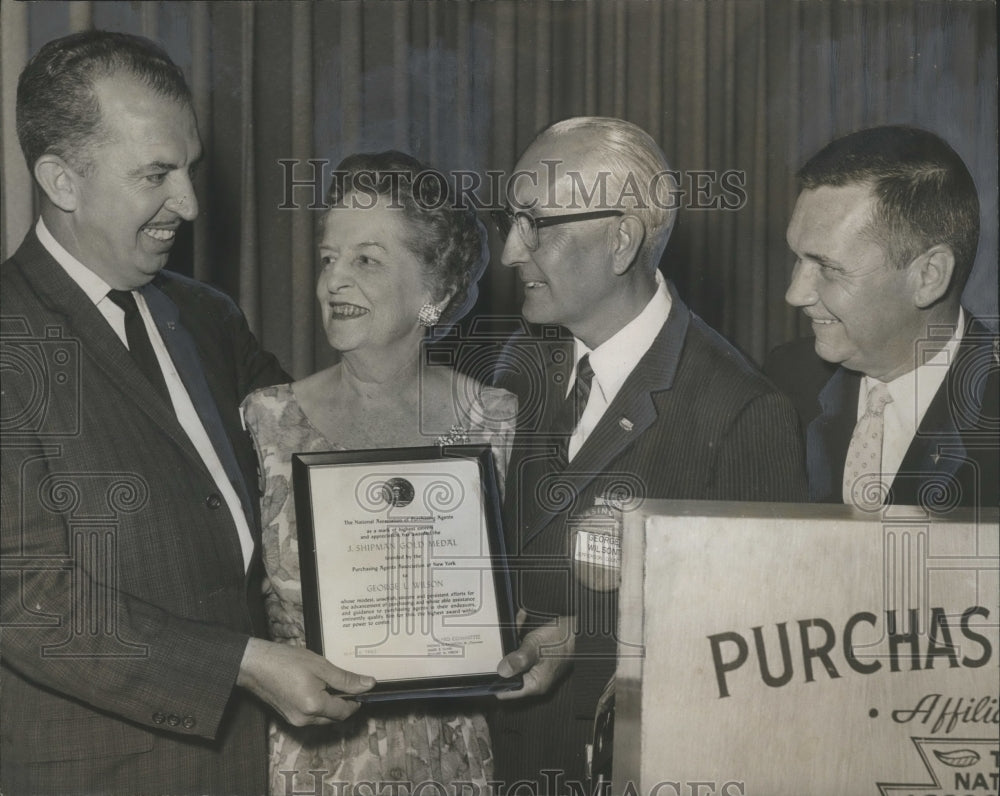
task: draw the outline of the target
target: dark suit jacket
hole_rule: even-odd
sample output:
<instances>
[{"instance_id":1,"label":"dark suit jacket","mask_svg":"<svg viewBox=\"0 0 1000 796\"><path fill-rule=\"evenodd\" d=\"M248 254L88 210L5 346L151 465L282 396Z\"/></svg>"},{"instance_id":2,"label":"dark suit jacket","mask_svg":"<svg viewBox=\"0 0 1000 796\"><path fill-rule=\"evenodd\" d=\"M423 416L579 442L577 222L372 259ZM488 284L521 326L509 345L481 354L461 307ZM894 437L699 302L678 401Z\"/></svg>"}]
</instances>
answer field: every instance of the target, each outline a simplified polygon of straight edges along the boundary
<instances>
[{"instance_id":1,"label":"dark suit jacket","mask_svg":"<svg viewBox=\"0 0 1000 796\"><path fill-rule=\"evenodd\" d=\"M997 426L1000 401L1000 369L997 357L997 336L976 318L970 318L955 358L926 413L892 483L886 503L900 505L921 505L944 513L957 506L996 506L1000 490L1000 439ZM795 402L806 437L810 498L818 502L842 503L842 480L847 451L856 422L861 374L823 361L814 351L814 338L803 338L774 350L765 364L765 371Z\"/></svg>"},{"instance_id":2,"label":"dark suit jacket","mask_svg":"<svg viewBox=\"0 0 1000 796\"><path fill-rule=\"evenodd\" d=\"M794 501L805 500L805 470L794 408L741 354L686 307L670 285L672 307L663 328L568 467L553 474L549 454L556 443L548 433L572 366L572 341L518 337L509 342L498 369L499 381L519 397L518 433L507 479L505 524L518 604L533 615L576 614L578 627L574 673L543 698L502 704L491 719L498 779L537 778L543 768L557 769L573 780L584 778L584 745L589 738L597 701L615 666L617 609L616 593L598 594L576 584L571 572L571 523L604 493L674 499ZM559 789L543 779L542 792Z\"/></svg>"},{"instance_id":3,"label":"dark suit jacket","mask_svg":"<svg viewBox=\"0 0 1000 796\"><path fill-rule=\"evenodd\" d=\"M257 564L246 574L235 524L210 475L168 405L143 376L101 313L43 248L32 231L12 258L0 266L0 326L3 356L2 427L2 621L2 789L4 793L254 794L266 791L266 720L261 705L233 686L248 636L265 630ZM186 278L164 272L143 293L156 311L160 331L211 436L222 441L220 455L244 501L253 533L257 534L255 457L238 415L240 399L256 387L287 380L272 356L261 352L237 306L220 292Z\"/></svg>"}]
</instances>

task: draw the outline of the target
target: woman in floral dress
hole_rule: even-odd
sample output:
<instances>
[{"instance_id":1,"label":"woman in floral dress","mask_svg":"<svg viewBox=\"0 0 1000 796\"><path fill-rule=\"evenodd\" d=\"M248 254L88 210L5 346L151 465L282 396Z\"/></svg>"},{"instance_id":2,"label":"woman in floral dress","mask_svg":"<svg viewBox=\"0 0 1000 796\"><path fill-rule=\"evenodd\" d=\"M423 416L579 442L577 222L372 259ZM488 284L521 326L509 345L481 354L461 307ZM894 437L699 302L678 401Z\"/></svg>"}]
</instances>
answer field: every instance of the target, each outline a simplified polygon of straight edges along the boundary
<instances>
[{"instance_id":1,"label":"woman in floral dress","mask_svg":"<svg viewBox=\"0 0 1000 796\"><path fill-rule=\"evenodd\" d=\"M502 480L513 435L517 399L506 391L488 387L447 367L422 365L422 345L428 327L455 322L474 302L477 280L488 258L485 230L471 211L458 208L441 191L445 179L415 178L428 168L405 154L352 155L339 165L330 192L319 247L321 271L316 285L327 340L342 355L336 365L296 382L259 391L247 397L242 410L260 456L263 540L272 636L289 644L305 645L291 467L292 453L419 446L465 442L491 444ZM492 775L491 745L486 724L474 700L406 700L366 705L347 721L329 726L298 728L280 722L271 726L271 794L317 793L320 777L324 794L460 793L471 782L483 793Z\"/></svg>"}]
</instances>

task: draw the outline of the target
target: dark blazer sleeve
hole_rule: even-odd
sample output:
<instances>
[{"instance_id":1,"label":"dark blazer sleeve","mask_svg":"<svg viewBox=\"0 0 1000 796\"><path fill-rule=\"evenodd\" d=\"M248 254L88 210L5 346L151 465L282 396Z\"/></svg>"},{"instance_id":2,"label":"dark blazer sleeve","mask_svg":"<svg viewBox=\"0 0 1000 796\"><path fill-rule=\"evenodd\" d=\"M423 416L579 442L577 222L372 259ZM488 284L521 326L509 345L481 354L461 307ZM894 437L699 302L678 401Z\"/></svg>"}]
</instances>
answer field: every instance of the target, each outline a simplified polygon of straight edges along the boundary
<instances>
[{"instance_id":1,"label":"dark blazer sleeve","mask_svg":"<svg viewBox=\"0 0 1000 796\"><path fill-rule=\"evenodd\" d=\"M707 490L706 499L717 500L794 502L805 502L807 498L803 443L795 410L790 400L780 392L774 391L757 396L742 408L722 438L715 475Z\"/></svg>"},{"instance_id":2,"label":"dark blazer sleeve","mask_svg":"<svg viewBox=\"0 0 1000 796\"><path fill-rule=\"evenodd\" d=\"M837 365L823 361L815 352L815 338L805 337L780 346L770 352L762 367L763 373L784 393L792 400L800 419L803 430L822 411L817 397L838 369Z\"/></svg>"},{"instance_id":3,"label":"dark blazer sleeve","mask_svg":"<svg viewBox=\"0 0 1000 796\"><path fill-rule=\"evenodd\" d=\"M283 369L275 356L262 348L256 337L251 331L243 312L228 295L207 285L171 272L161 272L154 283L170 297L180 309L181 321L198 344L207 378L222 382L236 400L233 405L238 407L244 398L256 389L290 381L290 377ZM218 402L228 407L232 402L227 400Z\"/></svg>"},{"instance_id":4,"label":"dark blazer sleeve","mask_svg":"<svg viewBox=\"0 0 1000 796\"><path fill-rule=\"evenodd\" d=\"M149 727L166 729L160 716L192 717L193 721L169 728L177 732L213 737L222 722L250 632L224 604L221 593L216 606L185 607L177 591L188 587L193 597L204 595L210 582L229 595L242 590L242 577L208 576L187 557L200 551L176 549L174 562L161 556L175 544L149 545L150 560L134 566L139 551L121 539L176 535L178 545L186 544L177 526L198 522L184 504L172 513L162 498L147 503L149 479L127 466L120 471L82 472L61 460L55 447L36 437L4 446L2 474L2 548L5 567L2 592L3 662L30 681ZM159 476L176 480L173 488L205 493L197 478L174 471ZM125 443L110 436L92 442L94 461L101 461L103 448ZM16 691L4 684L5 710L16 709ZM108 501L104 523L95 523L101 500ZM178 572L181 565L190 568L186 577Z\"/></svg>"},{"instance_id":5,"label":"dark blazer sleeve","mask_svg":"<svg viewBox=\"0 0 1000 796\"><path fill-rule=\"evenodd\" d=\"M228 331L227 338L231 340L236 364L236 389L240 396L240 401L256 389L291 381L291 377L285 372L275 356L262 348L256 337L250 330L245 317L232 300L225 297L229 308L226 320Z\"/></svg>"},{"instance_id":6,"label":"dark blazer sleeve","mask_svg":"<svg viewBox=\"0 0 1000 796\"><path fill-rule=\"evenodd\" d=\"M682 496L695 499L741 501L805 502L808 496L805 461L805 447L796 410L791 400L727 341L693 314L671 392L673 401L663 404L662 423L677 430L665 432L685 441L682 473L678 474L678 482L685 484Z\"/></svg>"}]
</instances>

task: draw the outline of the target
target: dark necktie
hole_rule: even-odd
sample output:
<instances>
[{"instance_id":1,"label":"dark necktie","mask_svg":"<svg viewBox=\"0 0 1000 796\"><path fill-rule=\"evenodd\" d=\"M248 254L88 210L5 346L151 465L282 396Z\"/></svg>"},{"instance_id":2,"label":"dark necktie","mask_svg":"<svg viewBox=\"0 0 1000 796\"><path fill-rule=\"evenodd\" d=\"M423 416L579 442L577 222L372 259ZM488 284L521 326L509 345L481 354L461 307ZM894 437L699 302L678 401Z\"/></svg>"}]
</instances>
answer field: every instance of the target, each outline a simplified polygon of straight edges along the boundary
<instances>
[{"instance_id":1,"label":"dark necktie","mask_svg":"<svg viewBox=\"0 0 1000 796\"><path fill-rule=\"evenodd\" d=\"M577 376L573 391L569 399L573 404L568 410L567 414L572 420L567 433L572 434L579 422L588 402L594 373L589 361L589 354L583 354L577 365ZM570 410L572 414L568 415Z\"/></svg>"},{"instance_id":2,"label":"dark necktie","mask_svg":"<svg viewBox=\"0 0 1000 796\"><path fill-rule=\"evenodd\" d=\"M134 296L130 291L109 290L108 298L124 311L125 319L125 329L130 355L142 372L153 386L167 401L168 405L172 405L168 388Z\"/></svg>"},{"instance_id":3,"label":"dark necktie","mask_svg":"<svg viewBox=\"0 0 1000 796\"><path fill-rule=\"evenodd\" d=\"M569 459L568 450L569 440L576 428L588 402L594 372L589 362L589 354L585 354L579 361L577 365L577 375L573 390L567 396L559 413L555 428L558 446L558 455L555 463L558 469L565 469Z\"/></svg>"}]
</instances>

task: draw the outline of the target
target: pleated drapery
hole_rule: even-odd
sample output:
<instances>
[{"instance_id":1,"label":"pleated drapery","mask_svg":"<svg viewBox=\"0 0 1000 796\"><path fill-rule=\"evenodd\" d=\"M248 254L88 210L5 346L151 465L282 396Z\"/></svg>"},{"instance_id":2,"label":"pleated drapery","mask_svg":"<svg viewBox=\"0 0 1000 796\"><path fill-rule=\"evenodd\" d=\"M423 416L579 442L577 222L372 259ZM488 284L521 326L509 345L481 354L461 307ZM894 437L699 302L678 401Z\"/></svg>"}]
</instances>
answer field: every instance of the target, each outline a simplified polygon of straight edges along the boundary
<instances>
[{"instance_id":1,"label":"pleated drapery","mask_svg":"<svg viewBox=\"0 0 1000 796\"><path fill-rule=\"evenodd\" d=\"M584 114L613 115L638 123L660 143L674 167L685 172L689 191L698 173L741 172L747 201L737 209L698 207L689 194L662 266L694 309L755 359L804 330L799 315L783 302L791 262L783 237L795 196L794 172L804 159L833 137L860 127L886 123L912 123L942 134L971 166L983 201L983 236L967 303L980 315L996 316L997 208L997 71L996 6L993 2L762 0L593 0L589 2L358 2L15 2L2 0L2 254L9 257L35 216L31 185L14 134L14 93L18 74L31 53L52 37L92 26L146 34L163 44L189 77L206 153L196 184L203 213L177 243L171 267L217 285L236 297L263 341L297 377L333 361L318 327L314 288L315 238L320 212L308 208L311 188L294 188L298 209L282 209L286 176L282 160L297 160L295 180L310 179L309 159L329 161L325 172L351 151L399 148L446 170L508 171L538 130L557 119ZM514 275L499 265L499 247L494 239L494 263L482 283L476 314L517 314L519 303Z\"/></svg>"}]
</instances>

